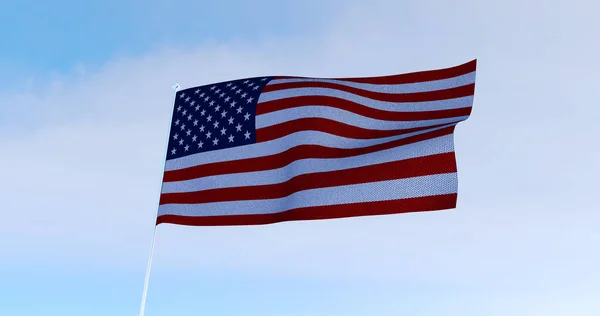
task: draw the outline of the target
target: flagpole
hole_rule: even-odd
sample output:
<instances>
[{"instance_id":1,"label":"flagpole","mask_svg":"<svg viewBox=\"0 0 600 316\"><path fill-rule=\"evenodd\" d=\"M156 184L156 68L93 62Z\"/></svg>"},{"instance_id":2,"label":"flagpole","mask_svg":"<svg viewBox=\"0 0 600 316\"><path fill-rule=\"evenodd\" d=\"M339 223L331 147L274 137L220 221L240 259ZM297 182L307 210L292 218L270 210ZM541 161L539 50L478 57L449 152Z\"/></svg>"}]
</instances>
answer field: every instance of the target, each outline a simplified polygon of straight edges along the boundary
<instances>
[{"instance_id":1,"label":"flagpole","mask_svg":"<svg viewBox=\"0 0 600 316\"><path fill-rule=\"evenodd\" d=\"M144 316L146 302L148 287L149 280L152 262L154 252L155 244L156 230L156 226L155 224L153 231L150 254L148 260L145 278L141 304L140 311L140 316Z\"/></svg>"},{"instance_id":2,"label":"flagpole","mask_svg":"<svg viewBox=\"0 0 600 316\"><path fill-rule=\"evenodd\" d=\"M156 222L154 225L150 252L148 260L143 290L140 311L140 316L144 316L145 309L149 282L150 275L154 252L156 235L157 227ZM174 106L176 95L180 88L180 84L174 84L172 88L173 88L173 101L172 103ZM165 158L168 150L167 145L168 147L169 136L167 136L167 140L165 146ZM172 119L172 116L169 124ZM163 168L164 171L164 165Z\"/></svg>"}]
</instances>

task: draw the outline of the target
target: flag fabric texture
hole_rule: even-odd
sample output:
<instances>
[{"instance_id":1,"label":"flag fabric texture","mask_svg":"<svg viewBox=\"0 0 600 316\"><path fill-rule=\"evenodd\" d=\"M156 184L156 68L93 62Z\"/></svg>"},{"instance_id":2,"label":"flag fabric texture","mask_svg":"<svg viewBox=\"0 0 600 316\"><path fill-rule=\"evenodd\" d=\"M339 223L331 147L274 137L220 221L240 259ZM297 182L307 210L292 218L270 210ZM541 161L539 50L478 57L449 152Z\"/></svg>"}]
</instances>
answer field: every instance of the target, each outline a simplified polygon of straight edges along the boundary
<instances>
[{"instance_id":1,"label":"flag fabric texture","mask_svg":"<svg viewBox=\"0 0 600 316\"><path fill-rule=\"evenodd\" d=\"M338 79L277 76L247 78L184 89L176 93L156 225L164 223L199 226L271 224L286 221L326 219L451 209L456 207L458 186L453 134L456 125L470 116L474 98L476 60L455 67L388 76Z\"/></svg>"}]
</instances>

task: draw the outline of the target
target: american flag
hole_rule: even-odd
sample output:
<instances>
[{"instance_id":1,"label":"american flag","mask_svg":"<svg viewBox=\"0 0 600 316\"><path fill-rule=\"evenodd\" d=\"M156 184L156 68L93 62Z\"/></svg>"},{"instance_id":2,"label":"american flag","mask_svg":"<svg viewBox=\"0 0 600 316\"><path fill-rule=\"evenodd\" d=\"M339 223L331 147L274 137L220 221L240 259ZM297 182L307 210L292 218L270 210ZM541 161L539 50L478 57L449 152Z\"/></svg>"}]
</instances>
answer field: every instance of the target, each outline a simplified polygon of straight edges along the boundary
<instances>
[{"instance_id":1,"label":"american flag","mask_svg":"<svg viewBox=\"0 0 600 316\"><path fill-rule=\"evenodd\" d=\"M335 79L279 76L246 78L184 89L176 93L156 225L164 223L198 226L235 225L254 225L299 220L312 220L450 209L456 207L458 186L453 134L455 126L469 117L474 99L476 60L455 67L380 77Z\"/></svg>"}]
</instances>

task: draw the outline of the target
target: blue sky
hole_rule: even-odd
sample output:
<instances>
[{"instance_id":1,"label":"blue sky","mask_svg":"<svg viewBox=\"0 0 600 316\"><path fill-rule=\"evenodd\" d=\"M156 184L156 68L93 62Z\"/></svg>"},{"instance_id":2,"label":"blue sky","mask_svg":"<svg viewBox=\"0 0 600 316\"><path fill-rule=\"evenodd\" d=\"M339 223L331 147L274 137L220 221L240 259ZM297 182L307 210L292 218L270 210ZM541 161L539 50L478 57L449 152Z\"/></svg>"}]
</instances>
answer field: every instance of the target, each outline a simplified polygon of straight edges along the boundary
<instances>
[{"instance_id":1,"label":"blue sky","mask_svg":"<svg viewBox=\"0 0 600 316\"><path fill-rule=\"evenodd\" d=\"M257 2L239 1L188 1L184 0L162 1L81 1L62 0L50 2L24 0L3 2L3 9L0 13L1 26L0 35L7 44L0 52L1 65L10 71L0 74L2 82L12 82L33 74L58 74L70 71L78 65L98 67L110 60L120 56L137 56L157 48L173 46L187 47L210 41L225 42L235 40L251 41L265 36L281 36L317 31L325 22L327 12L331 12L339 1L322 2L316 1L288 1L266 0ZM308 14L311 23L304 23Z\"/></svg>"},{"instance_id":2,"label":"blue sky","mask_svg":"<svg viewBox=\"0 0 600 316\"><path fill-rule=\"evenodd\" d=\"M248 76L283 74L315 76L367 76L448 67L478 58L477 85L473 115L456 129L456 146L459 170L459 207L453 211L251 227L196 228L160 225L145 315L314 315L598 315L600 291L599 216L596 187L600 175L596 97L599 76L596 3L582 0L572 3L462 0L449 3L441 1L219 1L55 1L46 3L22 0L1 2L0 21L0 48L0 166L0 213L0 315L133 315L138 313L159 187L174 82L186 87Z\"/></svg>"}]
</instances>

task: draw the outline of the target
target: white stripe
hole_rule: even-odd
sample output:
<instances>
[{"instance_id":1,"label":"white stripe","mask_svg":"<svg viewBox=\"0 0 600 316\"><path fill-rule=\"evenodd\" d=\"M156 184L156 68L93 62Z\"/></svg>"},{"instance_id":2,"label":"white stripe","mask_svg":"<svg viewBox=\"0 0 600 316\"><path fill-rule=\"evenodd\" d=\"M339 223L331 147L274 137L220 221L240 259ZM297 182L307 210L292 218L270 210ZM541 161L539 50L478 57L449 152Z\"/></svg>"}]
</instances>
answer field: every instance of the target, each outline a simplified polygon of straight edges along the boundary
<instances>
[{"instance_id":1,"label":"white stripe","mask_svg":"<svg viewBox=\"0 0 600 316\"><path fill-rule=\"evenodd\" d=\"M269 82L267 86L274 86L278 84L288 83L309 82L322 82L338 84L346 86L374 92L393 93L409 93L430 91L447 89L475 83L476 73L474 70L473 72L466 74L450 78L415 83L395 84L382 84L360 83L348 81L341 79L311 78L301 78L275 79Z\"/></svg>"},{"instance_id":2,"label":"white stripe","mask_svg":"<svg viewBox=\"0 0 600 316\"><path fill-rule=\"evenodd\" d=\"M447 124L449 125L390 137L364 140L347 138L317 131L303 131L295 133L270 141L212 151L203 152L166 161L165 166L165 171L181 169L211 163L227 161L258 157L276 154L283 152L291 148L301 145L318 145L326 147L351 149L352 148L360 148L385 143L391 141L418 135L450 126L456 124Z\"/></svg>"},{"instance_id":3,"label":"white stripe","mask_svg":"<svg viewBox=\"0 0 600 316\"><path fill-rule=\"evenodd\" d=\"M305 207L363 202L378 201L457 193L457 173L448 173L403 179L333 187L306 190L295 193L283 198L264 200L256 200L221 202L198 204L167 204L159 206L157 215L208 216L257 214L271 214L297 208Z\"/></svg>"},{"instance_id":4,"label":"white stripe","mask_svg":"<svg viewBox=\"0 0 600 316\"><path fill-rule=\"evenodd\" d=\"M372 108L386 111L397 112L425 111L434 110L440 110L453 109L467 107L471 107L473 103L474 95L443 100L415 102L392 102L376 100L358 95L349 92L327 88L294 88L269 92L261 94L258 101L258 108L261 103L270 101L302 96L325 96L343 99Z\"/></svg>"},{"instance_id":5,"label":"white stripe","mask_svg":"<svg viewBox=\"0 0 600 316\"><path fill-rule=\"evenodd\" d=\"M291 108L256 116L256 129L262 128L301 118L323 118L332 120L366 129L387 130L392 130L428 126L440 124L444 124L466 120L468 116L439 119L412 121L392 121L375 119L344 110L326 106L306 106L299 108Z\"/></svg>"},{"instance_id":6,"label":"white stripe","mask_svg":"<svg viewBox=\"0 0 600 316\"><path fill-rule=\"evenodd\" d=\"M309 159L297 160L282 168L263 171L219 175L190 180L164 183L161 193L193 192L208 189L273 184L285 182L296 176L303 174L341 170L401 160L449 152L453 152L453 135L447 135L441 137L373 153L352 157L328 159Z\"/></svg>"}]
</instances>

